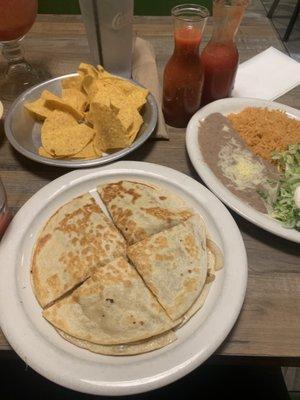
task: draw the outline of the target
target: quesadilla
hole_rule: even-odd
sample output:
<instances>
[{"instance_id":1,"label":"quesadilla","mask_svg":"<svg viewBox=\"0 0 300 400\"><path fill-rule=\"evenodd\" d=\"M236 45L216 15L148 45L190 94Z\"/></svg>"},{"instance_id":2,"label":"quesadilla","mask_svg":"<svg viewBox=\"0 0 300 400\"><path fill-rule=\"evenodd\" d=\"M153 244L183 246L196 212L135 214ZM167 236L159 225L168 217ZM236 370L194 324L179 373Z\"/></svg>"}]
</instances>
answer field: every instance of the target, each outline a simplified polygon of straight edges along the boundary
<instances>
[{"instance_id":1,"label":"quesadilla","mask_svg":"<svg viewBox=\"0 0 300 400\"><path fill-rule=\"evenodd\" d=\"M205 282L207 274L207 256L205 226L201 218L195 215L187 220L172 228L165 230L129 247L127 252L128 256L133 264L137 269L146 284L156 297L167 313L174 321L184 315L200 294Z\"/></svg>"},{"instance_id":2,"label":"quesadilla","mask_svg":"<svg viewBox=\"0 0 300 400\"><path fill-rule=\"evenodd\" d=\"M125 240L105 215L92 197L87 193L70 201L57 210L48 221L39 236L34 251L32 262L32 281L35 294L41 306L45 307L88 278L94 269L106 264L116 257L126 255L126 247Z\"/></svg>"},{"instance_id":3,"label":"quesadilla","mask_svg":"<svg viewBox=\"0 0 300 400\"><path fill-rule=\"evenodd\" d=\"M120 230L127 241L130 244L140 241L149 236L176 225L181 222L189 218L192 214L192 210L188 208L183 200L176 196L160 188L142 182L121 181L102 185L98 187L98 191L110 214L116 226Z\"/></svg>"},{"instance_id":4,"label":"quesadilla","mask_svg":"<svg viewBox=\"0 0 300 400\"><path fill-rule=\"evenodd\" d=\"M79 339L73 337L60 330L57 331L64 339L77 346L95 353L106 355L123 356L133 355L145 353L156 350L172 343L177 339L175 333L171 330L159 335L141 341L123 344L115 345L105 345L97 344L86 341Z\"/></svg>"},{"instance_id":5,"label":"quesadilla","mask_svg":"<svg viewBox=\"0 0 300 400\"><path fill-rule=\"evenodd\" d=\"M122 344L146 339L170 330L174 325L163 309L146 286L134 267L123 258L118 258L108 264L97 269L95 273L69 295L58 301L43 312L43 316L55 327L76 338L102 345Z\"/></svg>"}]
</instances>

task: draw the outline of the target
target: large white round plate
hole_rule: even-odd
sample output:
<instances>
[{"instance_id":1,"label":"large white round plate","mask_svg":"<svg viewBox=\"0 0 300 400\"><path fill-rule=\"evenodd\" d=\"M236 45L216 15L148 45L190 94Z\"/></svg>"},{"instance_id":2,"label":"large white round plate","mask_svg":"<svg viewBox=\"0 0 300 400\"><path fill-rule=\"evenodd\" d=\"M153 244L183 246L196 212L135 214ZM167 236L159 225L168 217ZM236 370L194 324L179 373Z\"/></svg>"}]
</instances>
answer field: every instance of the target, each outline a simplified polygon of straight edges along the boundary
<instances>
[{"instance_id":1,"label":"large white round plate","mask_svg":"<svg viewBox=\"0 0 300 400\"><path fill-rule=\"evenodd\" d=\"M238 228L228 211L216 197L199 183L187 176L174 170L154 164L138 162L121 162L93 170L78 170L65 175L47 185L33 196L21 209L14 218L3 239L0 251L1 266L0 271L0 321L1 327L10 344L26 363L42 375L59 384L79 391L101 395L122 395L142 392L154 389L172 382L191 371L203 362L216 350L226 337L233 326L240 311L245 293L247 278L247 262L244 244ZM34 243L42 226L55 210L67 201L87 191L95 192L96 186L107 181L121 179L145 180L164 187L183 197L194 210L202 215L213 238L221 248L224 254L225 262L224 268L218 273L205 305L187 324L177 331L178 340L166 347L149 353L135 356L114 357L98 355L79 348L62 339L48 322L42 318L41 309L34 296L30 281L30 260Z\"/></svg>"},{"instance_id":2,"label":"large white round plate","mask_svg":"<svg viewBox=\"0 0 300 400\"><path fill-rule=\"evenodd\" d=\"M284 111L292 118L300 119L300 111L288 106L278 103L265 100L245 98L229 98L216 101L204 107L196 113L191 119L188 125L186 135L186 144L188 153L191 161L198 174L209 188L228 206L243 217L258 226L278 236L295 242L300 244L300 233L293 229L284 228L279 222L271 218L267 215L257 211L236 196L222 184L222 183L213 173L203 159L202 153L198 143L198 134L199 122L211 114L217 112L226 115L234 112L238 112L247 107L266 107L269 109L276 109Z\"/></svg>"}]
</instances>

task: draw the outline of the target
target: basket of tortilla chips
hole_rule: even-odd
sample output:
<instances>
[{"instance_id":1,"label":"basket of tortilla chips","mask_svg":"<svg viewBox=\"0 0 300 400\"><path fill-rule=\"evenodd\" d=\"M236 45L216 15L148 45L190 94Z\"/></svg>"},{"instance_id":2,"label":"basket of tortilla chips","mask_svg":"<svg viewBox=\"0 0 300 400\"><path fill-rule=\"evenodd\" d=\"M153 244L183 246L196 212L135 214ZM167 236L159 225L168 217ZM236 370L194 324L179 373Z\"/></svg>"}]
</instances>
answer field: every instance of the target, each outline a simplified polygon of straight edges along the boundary
<instances>
[{"instance_id":1,"label":"basket of tortilla chips","mask_svg":"<svg viewBox=\"0 0 300 400\"><path fill-rule=\"evenodd\" d=\"M84 167L102 164L121 158L141 145L151 134L155 128L157 120L157 108L154 98L147 90L131 81L110 74L100 66L95 67L81 62L77 73L54 79L31 88L16 100L13 104L6 118L5 127L6 134L11 144L20 152L31 159L53 165L73 167Z\"/></svg>"}]
</instances>

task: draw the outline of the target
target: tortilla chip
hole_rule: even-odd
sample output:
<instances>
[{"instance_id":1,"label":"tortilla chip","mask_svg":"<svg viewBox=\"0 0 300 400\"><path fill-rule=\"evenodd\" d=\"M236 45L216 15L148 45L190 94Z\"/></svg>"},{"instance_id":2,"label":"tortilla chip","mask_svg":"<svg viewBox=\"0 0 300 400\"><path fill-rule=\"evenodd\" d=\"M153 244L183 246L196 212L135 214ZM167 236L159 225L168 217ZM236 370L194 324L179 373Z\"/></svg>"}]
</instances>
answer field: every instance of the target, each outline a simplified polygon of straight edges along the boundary
<instances>
[{"instance_id":1,"label":"tortilla chip","mask_svg":"<svg viewBox=\"0 0 300 400\"><path fill-rule=\"evenodd\" d=\"M71 106L80 112L84 112L86 109L88 102L87 96L81 91L75 88L68 88L62 90L62 99Z\"/></svg>"},{"instance_id":2,"label":"tortilla chip","mask_svg":"<svg viewBox=\"0 0 300 400\"><path fill-rule=\"evenodd\" d=\"M134 115L134 111L137 111L132 108L131 104L127 104L127 105L119 109L119 111L117 111L117 117L126 131L127 135L128 135L129 130L133 127Z\"/></svg>"},{"instance_id":3,"label":"tortilla chip","mask_svg":"<svg viewBox=\"0 0 300 400\"><path fill-rule=\"evenodd\" d=\"M106 78L102 79L103 84L108 85L112 85L116 87L126 96L128 102L128 97L132 103L133 103L134 107L140 110L146 102L149 91L146 89L136 85L135 84L121 78L115 77L108 77L110 78Z\"/></svg>"},{"instance_id":4,"label":"tortilla chip","mask_svg":"<svg viewBox=\"0 0 300 400\"><path fill-rule=\"evenodd\" d=\"M62 112L67 112L72 115L75 119L80 120L82 120L84 117L83 113L79 111L70 104L63 99L55 95L47 90L43 90L42 97L45 101L45 106L51 108L49 109L64 111Z\"/></svg>"},{"instance_id":5,"label":"tortilla chip","mask_svg":"<svg viewBox=\"0 0 300 400\"><path fill-rule=\"evenodd\" d=\"M70 158L75 159L91 159L98 158L99 156L94 149L93 140L87 144L87 146L82 149L82 150L75 154L70 156Z\"/></svg>"},{"instance_id":6,"label":"tortilla chip","mask_svg":"<svg viewBox=\"0 0 300 400\"><path fill-rule=\"evenodd\" d=\"M135 91L129 95L129 98L135 108L136 108L140 111L147 101L147 97L149 93L148 91L143 89L143 91L138 90L136 91Z\"/></svg>"},{"instance_id":7,"label":"tortilla chip","mask_svg":"<svg viewBox=\"0 0 300 400\"><path fill-rule=\"evenodd\" d=\"M86 94L90 97L90 96L93 97L94 93L95 93L99 90L97 82L97 80L93 77L89 75L85 75L83 79L82 84L83 89Z\"/></svg>"},{"instance_id":8,"label":"tortilla chip","mask_svg":"<svg viewBox=\"0 0 300 400\"><path fill-rule=\"evenodd\" d=\"M44 120L49 116L51 115L52 111L52 110L45 106L45 101L43 98L39 98L39 99L33 102L27 103L24 105L27 110L33 115L33 117L39 121L43 121Z\"/></svg>"},{"instance_id":9,"label":"tortilla chip","mask_svg":"<svg viewBox=\"0 0 300 400\"><path fill-rule=\"evenodd\" d=\"M69 114L61 111L55 110L45 121L41 130L41 139L44 149L51 154L60 157L73 155L80 152L93 138L95 134L95 131L84 124L78 124L76 120Z\"/></svg>"},{"instance_id":10,"label":"tortilla chip","mask_svg":"<svg viewBox=\"0 0 300 400\"><path fill-rule=\"evenodd\" d=\"M128 135L131 141L131 143L134 141L143 123L144 122L142 117L136 109L133 109L133 124L129 131Z\"/></svg>"},{"instance_id":11,"label":"tortilla chip","mask_svg":"<svg viewBox=\"0 0 300 400\"><path fill-rule=\"evenodd\" d=\"M66 79L62 80L61 85L63 89L76 88L74 89L82 90L82 85L83 77L79 75L77 76L65 78Z\"/></svg>"},{"instance_id":12,"label":"tortilla chip","mask_svg":"<svg viewBox=\"0 0 300 400\"><path fill-rule=\"evenodd\" d=\"M101 65L97 65L98 77L101 78L108 77L112 77L113 75L107 72Z\"/></svg>"},{"instance_id":13,"label":"tortilla chip","mask_svg":"<svg viewBox=\"0 0 300 400\"><path fill-rule=\"evenodd\" d=\"M104 105L108 106L112 105L117 111L124 107L128 106L128 100L119 88L109 84L110 85L103 84L101 80L96 80L89 85L89 98L91 102L98 102Z\"/></svg>"},{"instance_id":14,"label":"tortilla chip","mask_svg":"<svg viewBox=\"0 0 300 400\"><path fill-rule=\"evenodd\" d=\"M108 149L117 149L129 146L131 141L128 135L128 129L133 125L133 113L130 118L130 112L131 108L126 109L122 109L118 112L110 107L94 101L90 106L90 110L87 115L87 119L92 123L97 133L95 140L97 140L96 148L105 152Z\"/></svg>"},{"instance_id":15,"label":"tortilla chip","mask_svg":"<svg viewBox=\"0 0 300 400\"><path fill-rule=\"evenodd\" d=\"M49 153L41 146L40 148L39 146L38 153L39 155L43 157L50 158L55 158L54 156Z\"/></svg>"},{"instance_id":16,"label":"tortilla chip","mask_svg":"<svg viewBox=\"0 0 300 400\"><path fill-rule=\"evenodd\" d=\"M94 137L92 144L93 142L93 147L95 152L98 157L101 156L104 151L105 145L103 141L102 136L97 130Z\"/></svg>"},{"instance_id":17,"label":"tortilla chip","mask_svg":"<svg viewBox=\"0 0 300 400\"><path fill-rule=\"evenodd\" d=\"M98 77L98 70L92 65L85 63L80 63L79 68L78 66L78 71L79 75L81 72L84 76L89 75L93 77Z\"/></svg>"}]
</instances>

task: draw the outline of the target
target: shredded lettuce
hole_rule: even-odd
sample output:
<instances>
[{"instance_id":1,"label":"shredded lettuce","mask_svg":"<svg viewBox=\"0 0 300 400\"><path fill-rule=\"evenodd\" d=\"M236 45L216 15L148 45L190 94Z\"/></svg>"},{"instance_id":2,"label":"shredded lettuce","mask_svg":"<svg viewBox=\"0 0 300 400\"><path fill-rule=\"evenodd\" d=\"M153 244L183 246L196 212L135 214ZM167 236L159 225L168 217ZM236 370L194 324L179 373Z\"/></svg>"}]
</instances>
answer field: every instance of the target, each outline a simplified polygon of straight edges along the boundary
<instances>
[{"instance_id":1,"label":"shredded lettuce","mask_svg":"<svg viewBox=\"0 0 300 400\"><path fill-rule=\"evenodd\" d=\"M277 189L275 193L266 197L264 196L270 206L270 215L281 222L286 228L293 228L300 231L300 208L297 207L295 203L294 196L296 188L300 185L300 144L289 145L288 150L281 152L277 152L273 154L272 159L275 160L282 175L278 183Z\"/></svg>"}]
</instances>

